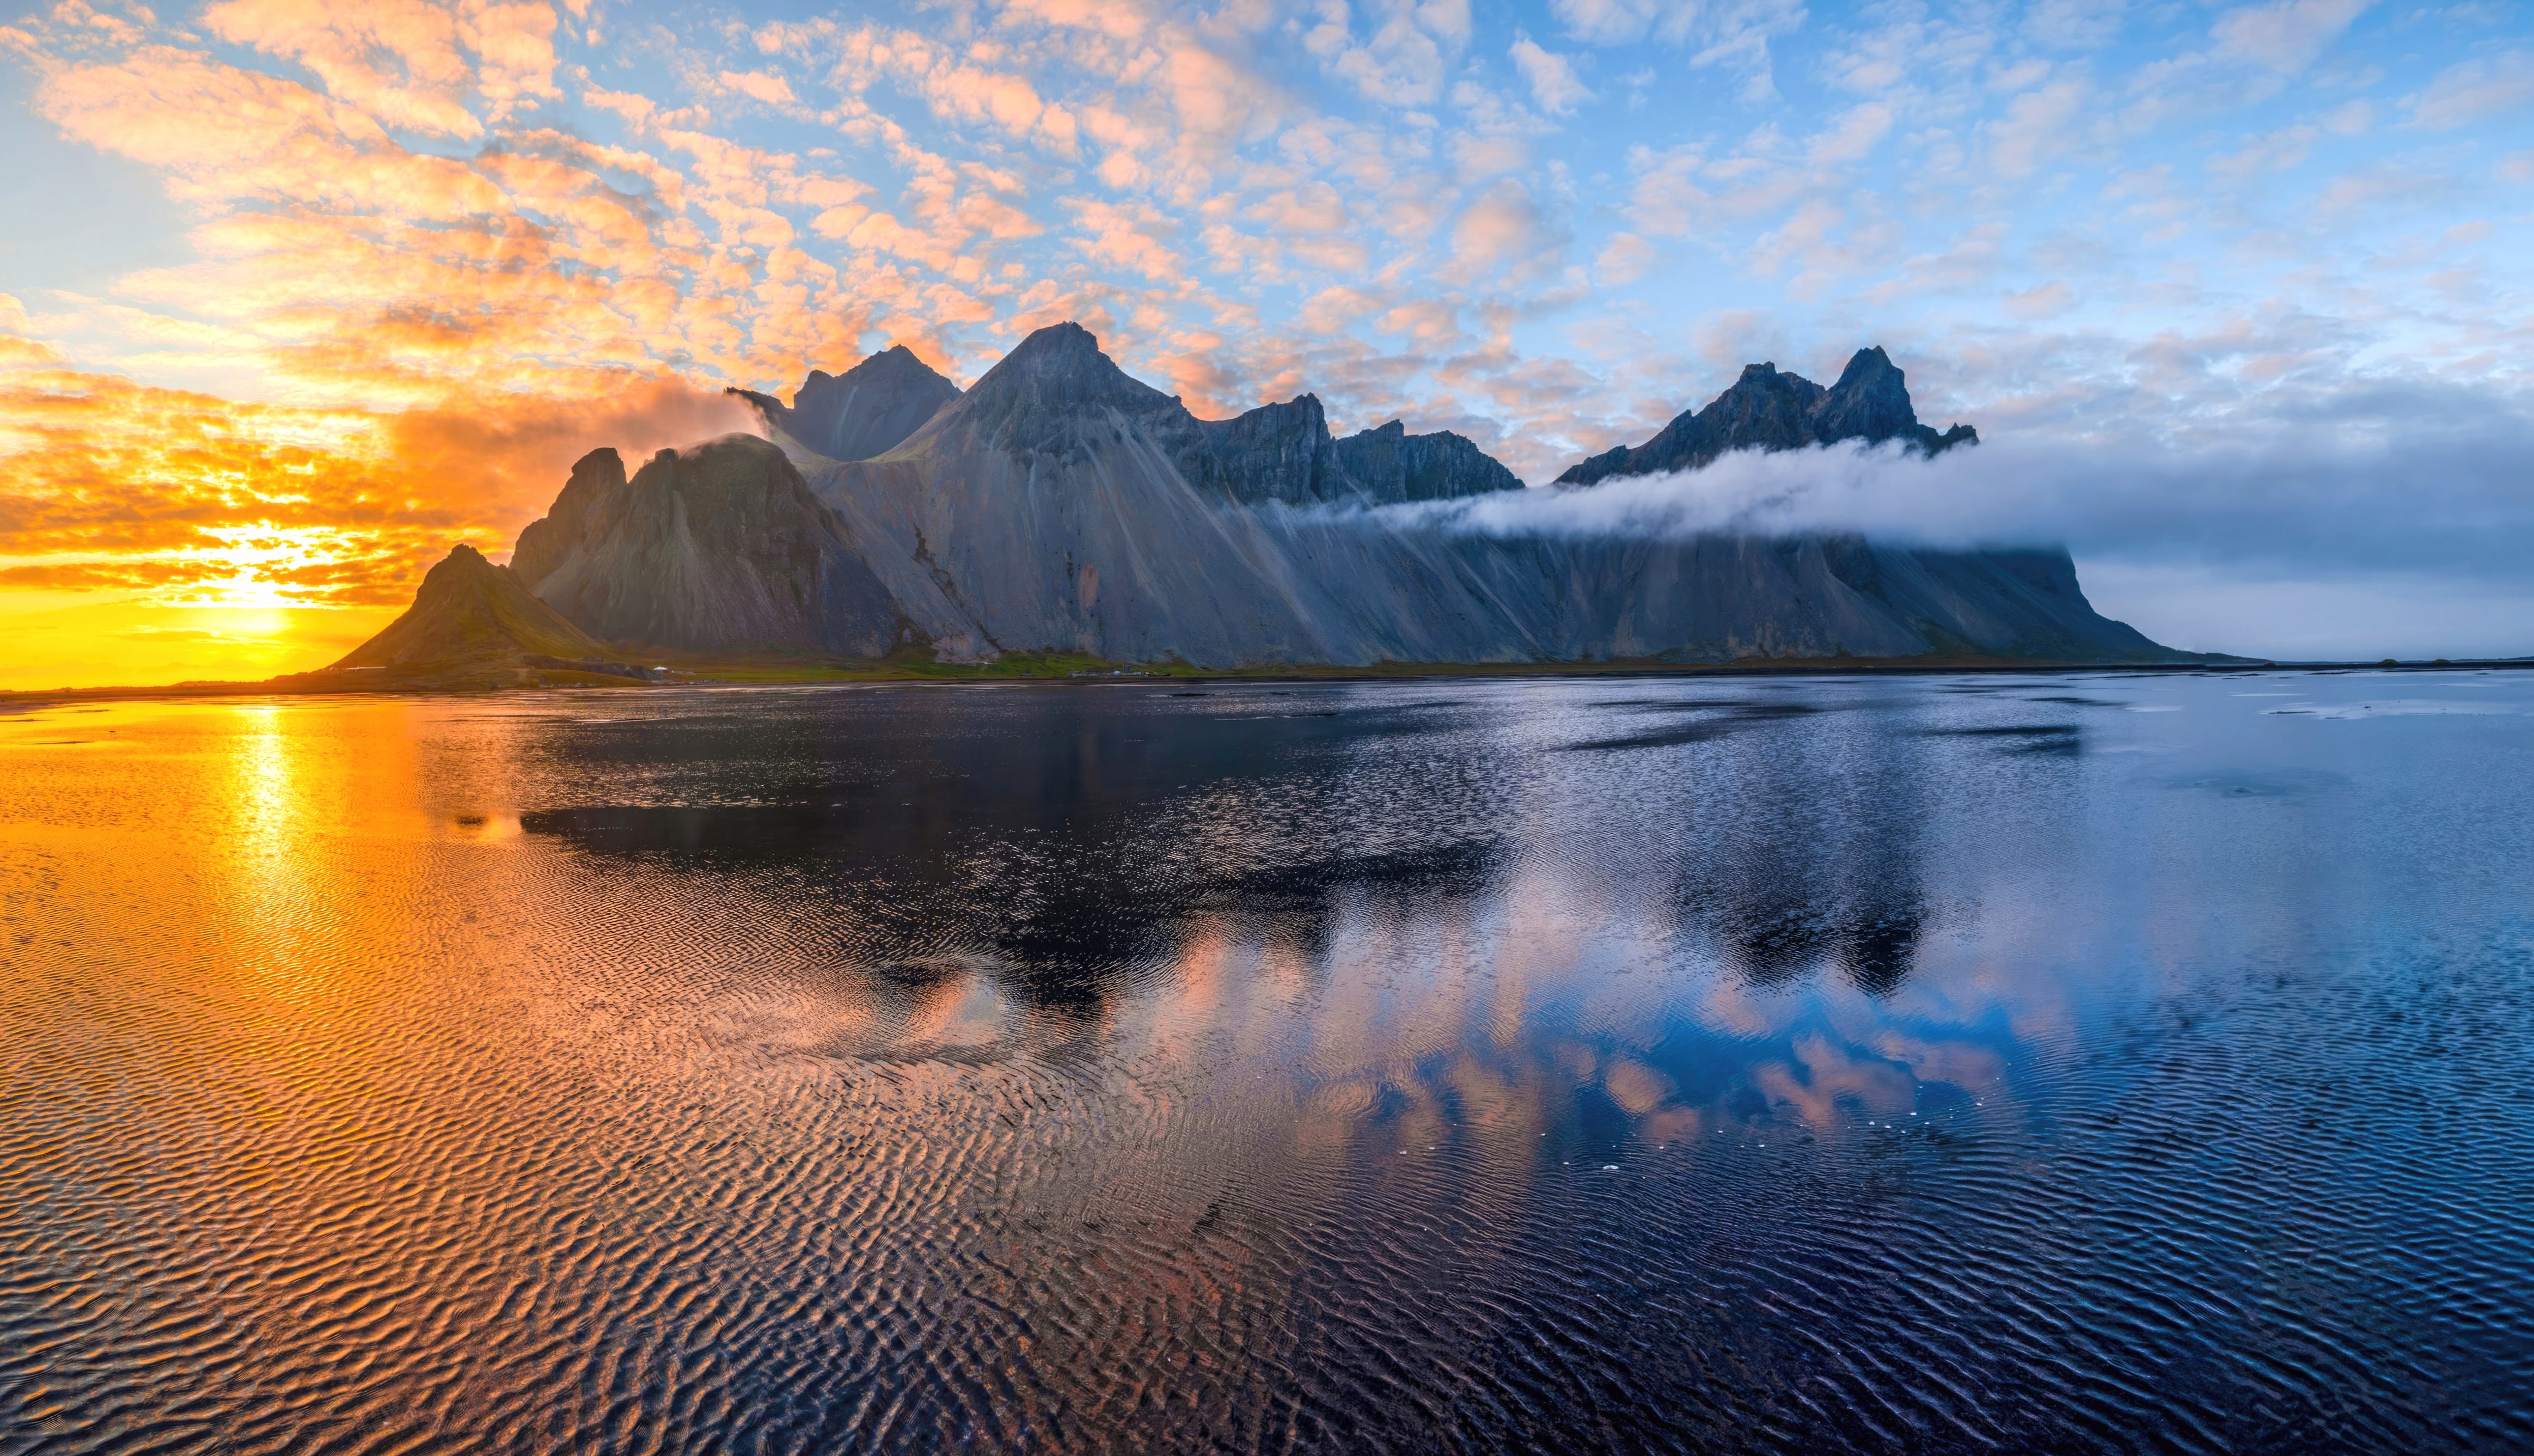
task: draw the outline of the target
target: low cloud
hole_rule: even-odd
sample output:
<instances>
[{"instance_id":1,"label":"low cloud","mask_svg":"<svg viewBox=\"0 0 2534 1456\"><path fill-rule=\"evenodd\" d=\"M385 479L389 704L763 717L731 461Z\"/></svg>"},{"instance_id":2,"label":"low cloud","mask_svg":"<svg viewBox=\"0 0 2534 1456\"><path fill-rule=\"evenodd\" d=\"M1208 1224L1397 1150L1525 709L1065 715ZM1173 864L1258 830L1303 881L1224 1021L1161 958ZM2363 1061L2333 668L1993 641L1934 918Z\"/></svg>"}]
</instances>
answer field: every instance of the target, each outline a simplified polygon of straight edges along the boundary
<instances>
[{"instance_id":1,"label":"low cloud","mask_svg":"<svg viewBox=\"0 0 2534 1456\"><path fill-rule=\"evenodd\" d=\"M2534 551L2534 492L2527 491L2524 461L2534 457L2534 417L2497 410L2477 429L2416 442L2392 439L2229 447L2079 448L2041 441L1993 442L1930 458L1897 446L1840 445L1799 451L1731 453L1704 469L1386 509L1404 522L1495 535L1687 537L1711 533L1780 535L1855 532L1882 539L1938 547L2064 545L2083 555L2328 569L2434 569L2521 581Z\"/></svg>"},{"instance_id":2,"label":"low cloud","mask_svg":"<svg viewBox=\"0 0 2534 1456\"><path fill-rule=\"evenodd\" d=\"M2250 426L2240 444L2142 443L2126 446L2009 438L1930 458L1888 444L1728 455L1703 470L1397 507L1373 513L1392 526L1515 537L1684 539L1710 533L1790 536L1850 533L1932 548L2066 546L2078 559L2101 608L2187 646L2289 656L2534 654L2534 619L2502 607L2534 599L2534 502L2525 462L2534 458L2534 410L2507 396L2385 384Z\"/></svg>"}]
</instances>

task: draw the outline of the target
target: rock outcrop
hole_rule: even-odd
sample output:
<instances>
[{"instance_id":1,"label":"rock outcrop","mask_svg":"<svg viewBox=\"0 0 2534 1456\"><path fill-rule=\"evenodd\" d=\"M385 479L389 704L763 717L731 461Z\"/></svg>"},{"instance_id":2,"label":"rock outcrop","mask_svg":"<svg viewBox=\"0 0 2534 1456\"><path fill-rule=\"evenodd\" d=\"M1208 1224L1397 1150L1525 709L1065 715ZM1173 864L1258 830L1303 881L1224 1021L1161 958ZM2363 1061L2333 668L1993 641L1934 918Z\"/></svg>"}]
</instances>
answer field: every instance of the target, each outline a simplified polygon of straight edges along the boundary
<instances>
[{"instance_id":1,"label":"rock outcrop","mask_svg":"<svg viewBox=\"0 0 2534 1456\"><path fill-rule=\"evenodd\" d=\"M1379 505L1443 500L1524 488L1522 480L1467 438L1451 432L1410 436L1400 421L1394 421L1336 441L1336 452L1344 474L1364 499Z\"/></svg>"},{"instance_id":2,"label":"rock outcrop","mask_svg":"<svg viewBox=\"0 0 2534 1456\"><path fill-rule=\"evenodd\" d=\"M902 442L961 392L903 345L895 345L870 356L839 377L812 370L788 407L772 396L749 391L736 391L759 411L769 423L814 454L833 459L854 460L878 455Z\"/></svg>"},{"instance_id":3,"label":"rock outcrop","mask_svg":"<svg viewBox=\"0 0 2534 1456\"><path fill-rule=\"evenodd\" d=\"M1917 421L1902 373L1878 346L1858 350L1830 390L1768 363L1749 365L1735 384L1701 410L1682 413L1643 446L1617 448L1580 462L1558 477L1559 485L1588 485L1606 478L1701 468L1726 453L1741 450L1790 450L1856 440L1876 445L1896 440L1931 455L1978 440L1975 429L1959 423L1941 434Z\"/></svg>"},{"instance_id":4,"label":"rock outcrop","mask_svg":"<svg viewBox=\"0 0 2534 1456\"><path fill-rule=\"evenodd\" d=\"M525 587L592 635L613 641L710 653L817 652L879 657L900 645L900 625L889 596L837 517L811 494L800 473L777 446L753 436L735 435L685 451L663 450L629 479L617 452L604 448L581 458L548 516L524 528L511 566Z\"/></svg>"}]
</instances>

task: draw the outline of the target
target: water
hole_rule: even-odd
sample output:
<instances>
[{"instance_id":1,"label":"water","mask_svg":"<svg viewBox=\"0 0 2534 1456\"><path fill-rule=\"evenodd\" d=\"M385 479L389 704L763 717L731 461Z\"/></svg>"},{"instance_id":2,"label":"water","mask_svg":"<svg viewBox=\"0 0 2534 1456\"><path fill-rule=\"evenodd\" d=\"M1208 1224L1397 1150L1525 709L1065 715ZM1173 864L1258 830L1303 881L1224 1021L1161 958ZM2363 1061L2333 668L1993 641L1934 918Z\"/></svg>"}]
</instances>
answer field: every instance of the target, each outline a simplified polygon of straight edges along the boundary
<instances>
[{"instance_id":1,"label":"water","mask_svg":"<svg viewBox=\"0 0 2534 1456\"><path fill-rule=\"evenodd\" d=\"M2534 1439L2534 676L2455 674L933 687L64 706L0 717L0 1445L23 1450L2495 1450Z\"/></svg>"}]
</instances>

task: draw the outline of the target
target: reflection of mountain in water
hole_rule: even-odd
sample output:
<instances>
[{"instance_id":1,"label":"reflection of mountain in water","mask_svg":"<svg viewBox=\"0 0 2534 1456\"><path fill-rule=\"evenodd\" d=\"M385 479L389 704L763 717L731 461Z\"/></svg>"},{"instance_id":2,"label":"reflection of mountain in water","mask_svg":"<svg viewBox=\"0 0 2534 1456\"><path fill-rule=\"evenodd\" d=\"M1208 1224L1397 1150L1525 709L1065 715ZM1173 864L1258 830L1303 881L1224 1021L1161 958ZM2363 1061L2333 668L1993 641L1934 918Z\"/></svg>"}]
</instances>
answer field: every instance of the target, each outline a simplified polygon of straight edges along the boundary
<instances>
[{"instance_id":1,"label":"reflection of mountain in water","mask_svg":"<svg viewBox=\"0 0 2534 1456\"><path fill-rule=\"evenodd\" d=\"M922 965L949 956L991 965L1026 1000L1080 1002L1170 963L1199 939L1273 946L1315 961L1341 921L1473 924L1509 876L1542 852L1526 846L1514 789L1547 765L1583 784L1660 767L1694 796L1661 843L1596 848L1587 892L1689 953L1762 986L1829 970L1879 996L1906 980L1931 912L1921 871L1932 755L2014 753L2025 735L1858 733L1859 713L1779 693L1643 696L1597 704L1547 756L1489 740L1484 706L1450 698L1299 688L1169 694L1139 689L1004 691L981 713L974 696L913 691L852 696L849 729L715 714L595 725L558 745L579 782L644 785L669 803L572 806L525 813L523 826L602 855L647 857L829 906L824 953L860 966ZM2027 775L2051 773L2050 760L2023 758ZM742 783L696 781L726 770Z\"/></svg>"},{"instance_id":2,"label":"reflection of mountain in water","mask_svg":"<svg viewBox=\"0 0 2534 1456\"><path fill-rule=\"evenodd\" d=\"M1731 758L1732 789L1690 826L1676 872L1674 898L1685 934L1708 944L1719 960L1753 985L1778 985L1817 969L1836 970L1867 993L1890 994L1908 975L1927 912L1921 887L1924 778L1912 772L1908 745L1854 739L1855 714L1782 697L1733 705L1724 717L1746 735ZM1809 752L1789 752L1785 738L1805 734ZM1824 738L1844 752L1821 754Z\"/></svg>"},{"instance_id":3,"label":"reflection of mountain in water","mask_svg":"<svg viewBox=\"0 0 2534 1456\"><path fill-rule=\"evenodd\" d=\"M1358 747L1409 743L1439 728L1438 712L1418 706L1330 708L1328 696L1272 690L1228 696L1234 712L1141 693L1008 692L993 712L977 713L977 694L899 693L859 698L849 740L791 730L740 716L620 721L557 747L581 783L652 784L684 803L567 806L523 813L522 827L603 855L651 859L824 901L834 908L835 956L862 965L920 965L946 956L984 957L1030 1000L1077 1001L1175 958L1193 937L1231 935L1316 954L1342 902L1396 916L1446 916L1483 890L1495 875L1492 845L1420 829L1400 847L1294 833L1256 806L1257 765L1291 765L1279 788L1302 801L1323 801ZM746 780L718 786L692 780L717 764ZM696 804L746 796L756 803Z\"/></svg>"}]
</instances>

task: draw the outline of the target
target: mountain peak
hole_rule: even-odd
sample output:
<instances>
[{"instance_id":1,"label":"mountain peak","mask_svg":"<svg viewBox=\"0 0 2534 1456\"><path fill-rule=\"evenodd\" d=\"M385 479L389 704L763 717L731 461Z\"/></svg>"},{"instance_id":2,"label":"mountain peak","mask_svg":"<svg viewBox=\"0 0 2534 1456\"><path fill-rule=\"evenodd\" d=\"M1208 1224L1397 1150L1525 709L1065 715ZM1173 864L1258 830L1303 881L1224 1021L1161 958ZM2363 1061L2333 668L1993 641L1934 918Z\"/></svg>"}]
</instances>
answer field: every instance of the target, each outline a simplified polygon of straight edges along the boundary
<instances>
[{"instance_id":1,"label":"mountain peak","mask_svg":"<svg viewBox=\"0 0 2534 1456\"><path fill-rule=\"evenodd\" d=\"M1861 347L1854 353L1842 372L1839 383L1842 385L1862 376L1889 372L1898 376L1900 372L1881 345Z\"/></svg>"},{"instance_id":2,"label":"mountain peak","mask_svg":"<svg viewBox=\"0 0 2534 1456\"><path fill-rule=\"evenodd\" d=\"M1747 364L1734 384L1699 411L1684 411L1643 446L1618 448L1574 465L1558 478L1558 484L1584 485L1608 477L1701 468L1724 453L1739 450L1779 451L1856 440L1875 445L1898 439L1930 455L1957 445L1976 442L1976 431L1961 424L1941 435L1917 421L1902 372L1880 345L1857 349L1829 391L1800 375L1779 371L1773 363Z\"/></svg>"},{"instance_id":3,"label":"mountain peak","mask_svg":"<svg viewBox=\"0 0 2534 1456\"><path fill-rule=\"evenodd\" d=\"M493 564L470 544L458 543L427 575L410 607L401 617L330 669L378 668L394 674L478 675L528 666L532 658L583 661L605 655L603 645L533 595L511 570Z\"/></svg>"},{"instance_id":4,"label":"mountain peak","mask_svg":"<svg viewBox=\"0 0 2534 1456\"><path fill-rule=\"evenodd\" d=\"M739 391L772 426L814 454L841 460L868 458L894 449L961 392L900 343L871 354L839 376L812 369L788 407L767 394Z\"/></svg>"},{"instance_id":5,"label":"mountain peak","mask_svg":"<svg viewBox=\"0 0 2534 1456\"><path fill-rule=\"evenodd\" d=\"M1100 348L1097 336L1077 322L1066 321L1046 326L1032 332L1006 355L1003 364L1025 361L1035 364L1047 359L1063 359L1086 361L1094 357L1105 360L1106 356Z\"/></svg>"},{"instance_id":6,"label":"mountain peak","mask_svg":"<svg viewBox=\"0 0 2534 1456\"><path fill-rule=\"evenodd\" d=\"M928 383L935 381L949 383L911 349L902 343L893 343L885 348L872 353L846 373L843 379L878 381L883 380Z\"/></svg>"},{"instance_id":7,"label":"mountain peak","mask_svg":"<svg viewBox=\"0 0 2534 1456\"><path fill-rule=\"evenodd\" d=\"M1176 399L1127 376L1100 347L1098 338L1077 323L1065 322L1035 330L982 377L959 402L957 413L1001 447L1027 452L1060 447L1097 423L1093 410L1114 407L1139 416L1175 412L1190 429L1194 425Z\"/></svg>"},{"instance_id":8,"label":"mountain peak","mask_svg":"<svg viewBox=\"0 0 2534 1456\"><path fill-rule=\"evenodd\" d=\"M1847 439L1861 439L1876 443L1897 438L1914 438L1919 427L1902 373L1879 345L1856 351L1821 404L1814 433L1824 443Z\"/></svg>"}]
</instances>

